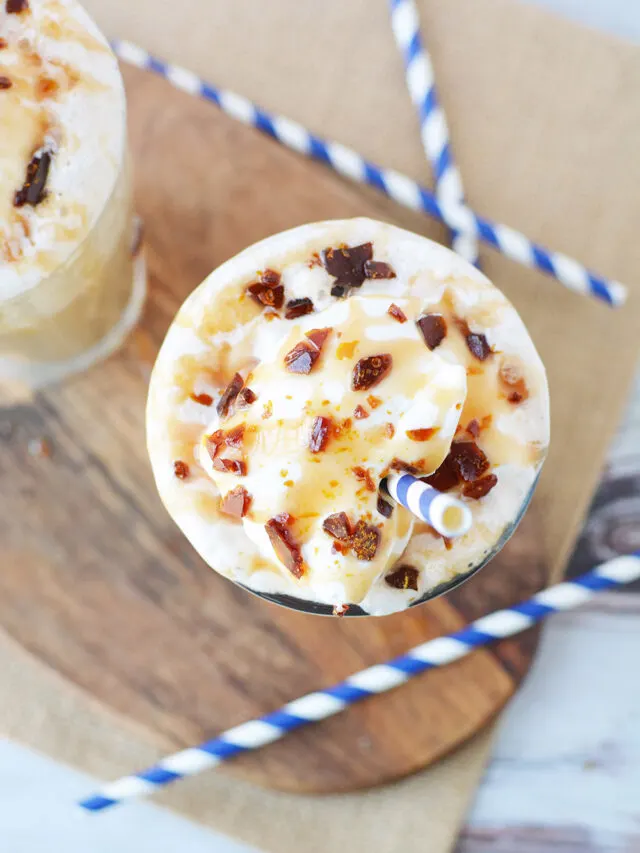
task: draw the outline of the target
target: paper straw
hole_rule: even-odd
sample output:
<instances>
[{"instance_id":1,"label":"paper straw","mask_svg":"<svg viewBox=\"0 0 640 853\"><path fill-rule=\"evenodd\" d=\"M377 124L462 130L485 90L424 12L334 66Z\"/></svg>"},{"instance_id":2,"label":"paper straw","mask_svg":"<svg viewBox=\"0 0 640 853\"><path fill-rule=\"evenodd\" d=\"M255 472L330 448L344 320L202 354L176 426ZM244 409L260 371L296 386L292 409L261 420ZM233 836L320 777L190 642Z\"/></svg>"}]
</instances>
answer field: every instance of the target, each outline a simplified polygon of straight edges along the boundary
<instances>
[{"instance_id":1,"label":"paper straw","mask_svg":"<svg viewBox=\"0 0 640 853\"><path fill-rule=\"evenodd\" d=\"M196 747L183 750L164 759L148 769L106 785L97 793L80 802L80 806L87 811L98 812L130 799L151 794L160 788L185 776L192 776L245 752L260 748L284 737L287 733L307 724L334 716L362 699L391 690L425 671L451 663L496 640L516 635L553 613L577 607L600 591L629 583L640 578L640 550L631 555L616 558L580 577L553 586L510 608L498 611L473 622L461 630L416 646L404 655L363 670L332 687L309 694L287 704L275 712L225 731L219 736Z\"/></svg>"},{"instance_id":2,"label":"paper straw","mask_svg":"<svg viewBox=\"0 0 640 853\"><path fill-rule=\"evenodd\" d=\"M437 94L434 69L428 49L421 37L419 16L415 0L389 0L393 33L404 60L407 85L412 100L418 112L422 144L433 171L435 186L435 193L447 222L449 221L449 210L467 207L460 173L453 156L447 119ZM479 266L479 246L476 232L465 233L454 229L452 233L452 249L474 265Z\"/></svg>"},{"instance_id":3,"label":"paper straw","mask_svg":"<svg viewBox=\"0 0 640 853\"><path fill-rule=\"evenodd\" d=\"M439 492L427 483L408 473L391 474L383 483L390 496L418 518L432 526L438 533L448 538L453 538L466 534L470 529L472 522L472 515L468 506L460 500L451 495Z\"/></svg>"},{"instance_id":4,"label":"paper straw","mask_svg":"<svg viewBox=\"0 0 640 853\"><path fill-rule=\"evenodd\" d=\"M613 306L624 304L627 289L621 283L596 275L566 255L550 251L535 244L522 234L504 225L495 224L466 208L448 212L446 217L435 195L408 177L394 170L377 166L361 157L357 152L339 143L323 140L288 118L267 113L242 96L211 86L187 69L158 60L142 48L127 41L117 40L112 43L113 50L121 60L163 76L177 88L216 104L226 114L273 137L286 147L329 165L338 173L357 182L375 187L403 206L426 213L465 233L477 232L481 240L501 252L504 256L554 277L568 288L576 292L593 296Z\"/></svg>"}]
</instances>

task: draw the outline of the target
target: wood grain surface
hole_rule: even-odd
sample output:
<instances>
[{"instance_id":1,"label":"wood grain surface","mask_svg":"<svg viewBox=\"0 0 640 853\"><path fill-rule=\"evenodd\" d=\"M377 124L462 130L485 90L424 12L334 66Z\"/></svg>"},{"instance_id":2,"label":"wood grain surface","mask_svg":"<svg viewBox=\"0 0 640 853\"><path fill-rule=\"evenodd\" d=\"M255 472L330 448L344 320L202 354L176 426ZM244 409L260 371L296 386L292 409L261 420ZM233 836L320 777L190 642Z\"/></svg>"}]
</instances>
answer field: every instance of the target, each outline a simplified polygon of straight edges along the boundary
<instances>
[{"instance_id":1,"label":"wood grain surface","mask_svg":"<svg viewBox=\"0 0 640 853\"><path fill-rule=\"evenodd\" d=\"M144 405L149 372L159 344L180 302L212 268L254 240L304 221L362 214L390 218L388 203L357 193L327 172L147 74L127 70L140 213L145 220L150 292L142 323L121 352L83 376L39 395L34 403L0 411L0 474L9 487L1 494L0 535L3 545L0 579L0 626L43 662L132 723L163 734L178 746L190 745L305 693L322 687L501 606L508 605L543 586L546 575L535 511L530 511L512 541L491 565L449 596L404 614L376 619L340 620L306 616L261 601L213 573L202 563L164 511L155 492L144 445ZM431 763L479 730L500 709L528 668L537 639L532 632L412 681L393 693L367 700L347 712L229 764L229 771L261 784L286 790L313 792L347 790L391 780ZM399 222L427 233L424 220L403 213ZM45 437L51 453L38 452L38 442Z\"/></svg>"}]
</instances>

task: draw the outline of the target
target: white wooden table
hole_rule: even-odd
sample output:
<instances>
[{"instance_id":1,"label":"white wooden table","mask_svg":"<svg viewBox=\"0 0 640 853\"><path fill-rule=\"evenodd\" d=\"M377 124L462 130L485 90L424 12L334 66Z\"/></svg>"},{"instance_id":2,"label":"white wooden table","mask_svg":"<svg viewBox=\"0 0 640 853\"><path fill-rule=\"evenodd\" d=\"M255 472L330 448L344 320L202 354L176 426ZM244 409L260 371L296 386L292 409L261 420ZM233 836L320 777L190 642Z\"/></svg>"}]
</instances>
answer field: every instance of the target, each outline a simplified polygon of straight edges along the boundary
<instances>
[{"instance_id":1,"label":"white wooden table","mask_svg":"<svg viewBox=\"0 0 640 853\"><path fill-rule=\"evenodd\" d=\"M578 612L553 617L545 628L540 650L530 676L503 717L493 757L456 853L633 853L640 848L640 584L635 590L606 594ZM99 834L89 816L63 809L91 789L96 781L15 744L0 741L0 853L107 853L152 850L157 853L248 853L248 848L147 803L137 803L101 816ZM628 415L612 450L610 462L571 568L577 573L614 554L640 548L640 375ZM581 21L640 43L640 0L531 0Z\"/></svg>"}]
</instances>

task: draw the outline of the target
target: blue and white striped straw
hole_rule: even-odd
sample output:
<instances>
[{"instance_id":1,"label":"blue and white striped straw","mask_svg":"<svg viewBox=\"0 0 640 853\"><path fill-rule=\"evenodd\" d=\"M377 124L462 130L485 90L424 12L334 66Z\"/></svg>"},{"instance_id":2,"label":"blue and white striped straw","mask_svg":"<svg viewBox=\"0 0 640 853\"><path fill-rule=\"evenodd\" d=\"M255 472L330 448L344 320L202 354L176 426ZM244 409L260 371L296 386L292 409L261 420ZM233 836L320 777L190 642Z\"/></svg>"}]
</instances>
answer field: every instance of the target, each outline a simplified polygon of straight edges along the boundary
<instances>
[{"instance_id":1,"label":"blue and white striped straw","mask_svg":"<svg viewBox=\"0 0 640 853\"><path fill-rule=\"evenodd\" d=\"M434 69L429 52L421 36L419 16L415 0L389 0L393 33L404 59L407 85L412 100L418 112L422 144L433 171L435 186L435 193L448 223L450 211L466 206L461 176L453 157L447 120L437 94ZM474 265L479 266L479 246L476 232L462 232L453 229L451 248Z\"/></svg>"},{"instance_id":2,"label":"blue and white striped straw","mask_svg":"<svg viewBox=\"0 0 640 853\"><path fill-rule=\"evenodd\" d=\"M449 494L441 493L425 482L408 473L390 474L382 484L390 496L417 517L431 525L441 535L448 538L454 538L464 535L470 530L472 522L472 514L468 506L460 500Z\"/></svg>"},{"instance_id":3,"label":"blue and white striped straw","mask_svg":"<svg viewBox=\"0 0 640 853\"><path fill-rule=\"evenodd\" d=\"M361 157L357 152L337 142L326 141L311 133L301 125L287 118L267 113L242 96L229 91L215 88L184 68L158 60L143 49L129 42L118 40L111 43L115 53L121 60L163 76L177 88L210 101L230 116L271 136L287 147L331 166L336 172L357 182L375 187L405 207L427 213L460 232L469 233L477 232L481 240L501 252L504 256L554 277L568 288L576 292L593 296L613 306L624 304L627 289L621 283L596 275L568 256L539 247L522 234L504 225L495 224L466 208L444 212L434 194L400 172L377 166Z\"/></svg>"},{"instance_id":4,"label":"blue and white striped straw","mask_svg":"<svg viewBox=\"0 0 640 853\"><path fill-rule=\"evenodd\" d=\"M575 608L599 592L640 579L640 550L631 555L616 558L582 576L548 588L524 602L481 618L459 631L418 645L405 654L382 664L369 667L333 686L304 696L287 704L277 711L230 729L197 747L186 749L164 759L148 769L106 785L97 793L81 802L79 806L88 811L97 812L131 799L151 794L160 788L181 778L195 775L238 755L264 746L280 739L290 732L307 724L336 715L358 701L390 690L431 669L451 663L496 640L512 636L526 630L550 614Z\"/></svg>"}]
</instances>

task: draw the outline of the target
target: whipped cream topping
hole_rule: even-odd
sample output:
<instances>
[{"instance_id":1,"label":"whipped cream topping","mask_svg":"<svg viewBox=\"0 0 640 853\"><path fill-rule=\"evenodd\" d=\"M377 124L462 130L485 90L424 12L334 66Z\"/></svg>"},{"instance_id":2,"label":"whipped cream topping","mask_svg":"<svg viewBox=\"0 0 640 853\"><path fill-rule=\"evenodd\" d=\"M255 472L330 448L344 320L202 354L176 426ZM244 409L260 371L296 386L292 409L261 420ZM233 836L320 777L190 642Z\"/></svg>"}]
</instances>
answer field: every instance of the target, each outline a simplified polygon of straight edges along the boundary
<instances>
[{"instance_id":1,"label":"whipped cream topping","mask_svg":"<svg viewBox=\"0 0 640 853\"><path fill-rule=\"evenodd\" d=\"M402 609L431 589L482 562L517 517L532 488L545 455L549 430L548 396L545 371L522 321L507 300L482 274L443 247L387 224L360 219L306 225L258 243L220 267L189 297L167 334L152 376L148 406L148 445L157 485L168 510L206 561L219 572L258 591L287 594L337 607L358 603L366 612L384 613ZM381 506L378 488L384 475L395 468L408 468L438 481L469 504L475 522L468 534L449 543L401 507ZM368 263L349 268L349 248L370 245ZM317 349L310 368L305 352Z\"/></svg>"},{"instance_id":2,"label":"whipped cream topping","mask_svg":"<svg viewBox=\"0 0 640 853\"><path fill-rule=\"evenodd\" d=\"M68 258L87 235L100 214L115 185L125 153L125 96L118 65L102 34L76 0L28 0L21 12L8 12L5 2L0 7L0 230L0 300L8 300L34 286Z\"/></svg>"}]
</instances>

